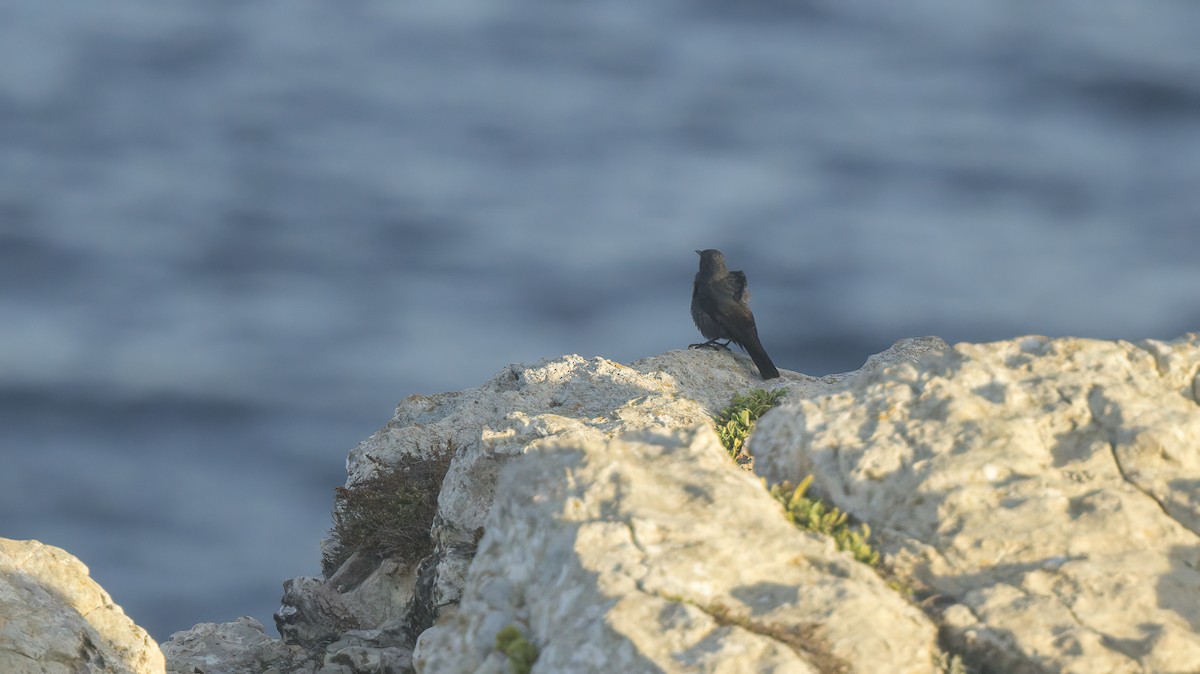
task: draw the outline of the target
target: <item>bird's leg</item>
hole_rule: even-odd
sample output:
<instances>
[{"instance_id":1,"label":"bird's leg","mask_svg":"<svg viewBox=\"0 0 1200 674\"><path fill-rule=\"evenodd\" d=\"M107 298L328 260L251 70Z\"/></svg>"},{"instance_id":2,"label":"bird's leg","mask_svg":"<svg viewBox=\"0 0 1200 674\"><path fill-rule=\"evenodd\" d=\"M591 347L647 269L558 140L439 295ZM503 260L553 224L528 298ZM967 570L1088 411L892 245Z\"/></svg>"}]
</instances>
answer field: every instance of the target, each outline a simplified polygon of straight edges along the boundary
<instances>
[{"instance_id":1,"label":"bird's leg","mask_svg":"<svg viewBox=\"0 0 1200 674\"><path fill-rule=\"evenodd\" d=\"M720 343L719 338L715 338L703 343L690 344L689 349L695 348L699 349L704 348L729 350L729 343L728 339L725 343Z\"/></svg>"}]
</instances>

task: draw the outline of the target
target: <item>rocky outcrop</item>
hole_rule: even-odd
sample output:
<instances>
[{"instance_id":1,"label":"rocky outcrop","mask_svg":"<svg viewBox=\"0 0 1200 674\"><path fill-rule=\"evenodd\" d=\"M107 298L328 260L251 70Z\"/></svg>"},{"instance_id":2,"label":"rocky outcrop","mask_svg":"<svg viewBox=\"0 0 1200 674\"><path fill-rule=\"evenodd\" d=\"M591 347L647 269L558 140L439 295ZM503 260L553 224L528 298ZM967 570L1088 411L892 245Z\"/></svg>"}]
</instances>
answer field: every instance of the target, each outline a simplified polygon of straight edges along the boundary
<instances>
[{"instance_id":1,"label":"rocky outcrop","mask_svg":"<svg viewBox=\"0 0 1200 674\"><path fill-rule=\"evenodd\" d=\"M353 674L643 671L680 672L945 672L947 647L977 673L1200 673L1200 339L1195 335L1173 342L1133 343L1035 337L951 349L935 338L902 341L854 373L817 378L786 372L767 386L789 388L786 403L764 415L748 442L756 475L739 469L718 444L709 419L735 394L763 385L748 359L720 351L676 351L628 365L570 356L532 366L509 366L480 388L402 401L392 421L350 453L347 488L369 483L383 471L441 460L440 487L427 550L398 557L365 547L327 553L326 577L289 579L276 623L283 639L272 638L253 620L198 625L163 644L168 671L180 674ZM46 545L0 540L0 672L159 672L163 656L70 555ZM888 582L823 538L795 529L759 480L796 482L812 474L810 490L871 526L873 543L884 553Z\"/></svg>"},{"instance_id":2,"label":"rocky outcrop","mask_svg":"<svg viewBox=\"0 0 1200 674\"><path fill-rule=\"evenodd\" d=\"M506 672L508 659L495 648L499 630L513 625L538 648L535 672L852 672L890 674L929 674L934 668L936 629L920 610L905 601L869 568L836 551L829 539L801 532L784 519L779 506L751 473L735 469L710 427L700 426L684 431L650 430L619 440L565 438L539 443L502 471L480 549L470 569L459 611L422 635L415 658L419 673Z\"/></svg>"},{"instance_id":3,"label":"rocky outcrop","mask_svg":"<svg viewBox=\"0 0 1200 674\"><path fill-rule=\"evenodd\" d=\"M164 658L158 647L145 631L130 620L103 589L91 579L84 564L63 550L34 541L19 541L0 538L0 672L7 674L156 674L164 670Z\"/></svg>"},{"instance_id":4,"label":"rocky outcrop","mask_svg":"<svg viewBox=\"0 0 1200 674\"><path fill-rule=\"evenodd\" d=\"M405 671L404 663L418 636L438 619L448 620L457 610L477 546L486 542L486 524L497 490L497 479L507 464L543 442L600 443L627 433L650 429L681 429L710 424L711 415L728 403L733 394L764 385L748 358L720 351L674 351L626 366L600 358L588 360L572 355L533 366L515 365L504 368L491 381L475 389L432 396L412 396L400 404L392 421L349 453L347 487L353 487L385 467L453 452L453 459L440 491L433 529L434 548L419 563L405 564L354 553L326 577L288 580L283 607L275 618L286 640L307 654L304 666L330 673ZM818 395L852 374L816 378L785 371L781 379L770 382L771 387L787 386L792 396ZM904 340L869 362L867 369L883 367L944 346L940 339ZM190 631L174 635L164 647L170 655L177 642L190 639L194 649L204 650L203 642L215 637ZM284 671L301 665L282 660L271 664ZM212 660L206 673L216 672L220 658Z\"/></svg>"},{"instance_id":5,"label":"rocky outcrop","mask_svg":"<svg viewBox=\"0 0 1200 674\"><path fill-rule=\"evenodd\" d=\"M945 638L983 671L1017 674L1051 672L1200 672L1200 364L1200 338L1194 335L1178 341L1136 343L1033 337L991 344L964 344L916 363L903 363L847 380L827 395L798 400L770 412L750 440L756 471L773 481L815 475L814 489L871 525L894 572L933 596Z\"/></svg>"},{"instance_id":6,"label":"rocky outcrop","mask_svg":"<svg viewBox=\"0 0 1200 674\"><path fill-rule=\"evenodd\" d=\"M764 385L745 357L710 351L673 352L627 365L570 356L533 366L510 366L478 389L404 400L392 421L350 453L348 487L386 468L453 453L440 491L430 550L414 562L349 550L324 577L290 580L277 622L288 646L247 625L204 626L174 636L166 651L187 639L204 674L250 672L230 665L251 653L260 671L354 674L385 672L506 672L512 663L532 664L532 672L656 671L949 672L936 645L958 653L975 673L1200 672L1200 337L1168 343L1031 338L949 348L935 338L906 340L850 374L818 378L789 373L767 385L790 390L784 405L765 414L748 443L756 473L773 483L815 476L810 489L869 525L889 572L889 584L824 540L793 528L756 478L728 460L711 430L710 417L736 393ZM235 654L213 646L238 639L247 645Z\"/></svg>"},{"instance_id":7,"label":"rocky outcrop","mask_svg":"<svg viewBox=\"0 0 1200 674\"><path fill-rule=\"evenodd\" d=\"M299 647L288 647L279 640L268 636L260 622L248 617L242 617L232 622L220 624L202 623L185 632L177 633L162 646L169 672L181 674L279 674L283 672L314 672L317 668L315 663L305 661L305 655Z\"/></svg>"}]
</instances>

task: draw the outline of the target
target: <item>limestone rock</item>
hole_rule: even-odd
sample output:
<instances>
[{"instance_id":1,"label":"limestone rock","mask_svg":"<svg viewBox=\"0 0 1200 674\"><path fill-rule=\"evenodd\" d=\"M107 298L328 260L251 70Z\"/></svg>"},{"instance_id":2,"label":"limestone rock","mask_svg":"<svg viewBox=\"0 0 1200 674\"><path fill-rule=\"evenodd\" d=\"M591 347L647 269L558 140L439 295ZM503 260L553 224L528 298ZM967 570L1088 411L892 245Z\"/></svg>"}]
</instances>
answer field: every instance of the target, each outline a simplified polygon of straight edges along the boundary
<instances>
[{"instance_id":1,"label":"limestone rock","mask_svg":"<svg viewBox=\"0 0 1200 674\"><path fill-rule=\"evenodd\" d=\"M534 366L511 365L479 388L427 397L414 395L400 404L392 421L353 450L348 459L348 486L364 478L378 465L393 465L401 455L426 455L450 446L456 452L439 496L439 514L432 533L437 547L425 566L428 576L412 584L416 589L409 615L424 614L426 619L413 621L417 631L428 626L440 607L452 606L458 602L468 566L494 497L496 476L507 461L523 453L533 442L552 437L591 441L648 428L680 428L711 423L711 416L729 403L733 395L751 388L788 388L790 398L818 395L848 377L948 347L937 337L901 340L884 353L873 355L859 372L817 378L783 370L781 379L764 382L747 356L714 350L676 350L626 366L600 358L586 360L578 356L566 356ZM401 578L370 584L390 597Z\"/></svg>"},{"instance_id":2,"label":"limestone rock","mask_svg":"<svg viewBox=\"0 0 1200 674\"><path fill-rule=\"evenodd\" d=\"M316 670L316 663L303 663L299 648L291 648L265 634L262 624L251 617L242 617L232 622L220 624L202 623L189 630L176 633L161 647L168 663L168 672L175 674L255 674L290 672L310 674Z\"/></svg>"},{"instance_id":3,"label":"limestone rock","mask_svg":"<svg viewBox=\"0 0 1200 674\"><path fill-rule=\"evenodd\" d=\"M382 606L404 606L403 617L411 627L410 642L443 611L456 605L494 496L497 474L510 459L521 455L532 442L551 437L570 437L581 441L601 439L625 431L655 426L679 427L706 422L713 408L725 405L734 392L762 384L748 358L728 353L696 350L673 352L627 366L599 358L588 360L571 355L532 366L514 365L504 368L493 379L478 388L432 396L413 396L401 402L392 421L353 450L348 457L348 486L352 487L381 466L395 465L402 457L431 457L444 450L455 453L438 498L438 512L432 532L435 548L419 566L400 573L385 564L350 583L335 583L346 596L346 605L363 628L375 626ZM281 617L300 632L320 632L321 626L304 627L306 611L285 599ZM774 385L812 385L805 376L786 372ZM396 599L407 593L407 604ZM339 569L329 581L344 575Z\"/></svg>"},{"instance_id":4,"label":"limestone rock","mask_svg":"<svg viewBox=\"0 0 1200 674\"><path fill-rule=\"evenodd\" d=\"M440 618L454 614L496 493L496 479L507 463L543 442L597 443L623 433L651 428L676 429L710 423L710 416L728 403L733 394L757 387L788 387L789 397L817 395L857 372L816 378L785 371L780 379L763 382L745 355L709 350L680 350L624 365L603 359L567 356L535 365L510 365L479 388L430 396L413 396L401 402L389 423L349 453L347 487L351 488L380 468L413 458L432 460L439 452L452 451L454 456L439 493L438 512L432 528L433 550L417 564L406 564L354 552L324 580L303 578L287 581L283 605L275 620L288 641L301 646L309 662L322 662L323 671L383 671L404 662L418 635ZM946 348L938 338L903 340L865 365L863 371L914 358L931 349ZM173 635L172 642L194 636L191 631ZM222 661L214 654L210 667Z\"/></svg>"},{"instance_id":5,"label":"limestone rock","mask_svg":"<svg viewBox=\"0 0 1200 674\"><path fill-rule=\"evenodd\" d=\"M913 363L901 363L846 380L829 395L796 400L765 415L749 443L757 471L773 482L815 475L813 488L872 526L896 572L925 587L947 604L942 617L948 639L976 663L997 672L1200 672L1200 406L1197 401L1200 337L1193 335L1178 341L1137 343L1032 337L990 344L963 344Z\"/></svg>"},{"instance_id":6,"label":"limestone rock","mask_svg":"<svg viewBox=\"0 0 1200 674\"><path fill-rule=\"evenodd\" d=\"M535 672L845 672L902 674L933 673L935 628L922 612L898 597L873 571L834 549L830 540L796 530L755 477L734 467L709 426L685 431L652 430L626 440L566 439L540 443L502 471L485 534L470 570L459 613L422 635L415 661L424 674L495 671L503 659L495 649L496 634L507 625L517 625L540 650Z\"/></svg>"},{"instance_id":7,"label":"limestone rock","mask_svg":"<svg viewBox=\"0 0 1200 674\"><path fill-rule=\"evenodd\" d=\"M156 674L164 670L164 658L158 647L145 631L130 620L103 589L89 577L87 566L65 551L36 541L19 541L0 538L0 672L7 674Z\"/></svg>"},{"instance_id":8,"label":"limestone rock","mask_svg":"<svg viewBox=\"0 0 1200 674\"><path fill-rule=\"evenodd\" d=\"M360 627L360 623L347 606L333 586L311 577L299 577L284 582L283 608L274 615L276 626L285 643L294 645L317 646L335 641L340 633Z\"/></svg>"}]
</instances>

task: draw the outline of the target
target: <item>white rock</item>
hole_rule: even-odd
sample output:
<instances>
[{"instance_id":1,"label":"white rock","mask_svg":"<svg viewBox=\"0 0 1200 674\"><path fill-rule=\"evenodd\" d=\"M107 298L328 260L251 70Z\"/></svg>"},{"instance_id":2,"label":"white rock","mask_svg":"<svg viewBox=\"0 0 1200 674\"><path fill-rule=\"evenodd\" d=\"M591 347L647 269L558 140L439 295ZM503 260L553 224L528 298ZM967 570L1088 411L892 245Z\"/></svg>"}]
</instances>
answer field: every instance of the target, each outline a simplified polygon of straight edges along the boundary
<instances>
[{"instance_id":1,"label":"white rock","mask_svg":"<svg viewBox=\"0 0 1200 674\"><path fill-rule=\"evenodd\" d=\"M828 539L801 532L784 519L782 510L752 475L735 467L707 425L686 431L655 429L626 440L560 439L539 442L503 470L483 540L472 564L459 612L423 635L414 659L423 674L498 671L497 631L516 624L540 649L534 672L820 672L845 662L854 672L899 674L933 672L935 628L919 610L904 601L869 568L836 551Z\"/></svg>"},{"instance_id":2,"label":"white rock","mask_svg":"<svg viewBox=\"0 0 1200 674\"><path fill-rule=\"evenodd\" d=\"M757 471L773 482L815 474L813 489L871 525L896 571L954 603L943 615L949 637L974 660L1005 672L1200 672L1200 430L1195 381L1200 364L1200 338L1194 335L1178 341L1132 343L1034 337L982 345L962 344L913 364L898 364L843 383L835 392L776 408L761 421L750 443Z\"/></svg>"},{"instance_id":3,"label":"white rock","mask_svg":"<svg viewBox=\"0 0 1200 674\"><path fill-rule=\"evenodd\" d=\"M36 541L19 541L0 538L0 672L7 674L143 674L158 674L164 670L164 658L158 647L145 631L128 618L105 591L89 577L87 566L65 551Z\"/></svg>"},{"instance_id":4,"label":"white rock","mask_svg":"<svg viewBox=\"0 0 1200 674\"><path fill-rule=\"evenodd\" d=\"M553 437L590 441L648 428L677 429L711 422L711 416L728 404L733 395L754 388L788 388L791 398L818 395L844 379L896 363L910 361L932 350L947 348L938 337L901 340L885 352L871 356L859 372L816 378L784 370L780 379L764 382L747 356L712 350L679 350L644 359L627 366L601 358L586 360L574 354L534 366L510 365L480 388L428 397L412 396L400 404L392 421L353 450L348 459L348 486L368 476L376 464L394 465L400 456L425 456L451 445L456 454L439 495L439 511L433 534L439 545L432 595L425 601L435 607L457 603L476 542L492 503L496 476L505 463L539 439ZM385 593L402 580L369 584Z\"/></svg>"},{"instance_id":5,"label":"white rock","mask_svg":"<svg viewBox=\"0 0 1200 674\"><path fill-rule=\"evenodd\" d=\"M425 585L429 591L416 598L412 612L428 614L414 622L427 624L441 611L456 604L494 495L496 477L507 461L522 454L530 443L543 438L562 436L583 440L604 438L625 431L659 425L679 427L706 422L713 409L725 405L734 392L763 385L748 358L719 352L693 350L672 352L627 366L600 358L589 360L570 355L534 366L510 365L479 388L430 396L413 396L401 402L392 421L353 450L348 457L348 487L371 475L378 465L393 465L406 456L430 457L450 447L455 455L440 492L438 514L432 532L438 548L423 583L382 567L355 588L359 595L347 603L365 625L371 612L357 609L394 601L398 591L416 593ZM786 372L774 385L813 385L804 376Z\"/></svg>"},{"instance_id":6,"label":"white rock","mask_svg":"<svg viewBox=\"0 0 1200 674\"><path fill-rule=\"evenodd\" d=\"M290 649L281 642L266 635L260 622L250 617L242 617L232 622L219 624L211 623L199 624L189 630L175 633L161 646L168 663L168 672L182 674L261 674L273 667L277 672L312 672L316 665L299 666L292 661L300 659L296 650Z\"/></svg>"},{"instance_id":7,"label":"white rock","mask_svg":"<svg viewBox=\"0 0 1200 674\"><path fill-rule=\"evenodd\" d=\"M785 371L782 378L763 383L750 360L743 355L707 350L682 350L624 365L600 358L564 357L534 365L510 365L479 388L430 396L413 396L400 403L392 421L349 453L347 487L359 482L379 466L395 465L403 457L429 458L449 448L455 454L439 494L438 513L432 531L436 550L419 565L401 565L391 560L370 562L370 555L353 555L326 581L299 578L289 582L287 604L276 617L290 638L311 652L324 649L331 634L353 624L355 636L345 644L336 641L330 648L377 649L383 659L399 663L419 632L441 615L445 620L454 614L496 493L496 479L505 465L535 445L552 439L576 443L596 443L626 432L656 428L666 431L711 423L711 415L728 404L733 394L757 387L788 387L790 396L817 395L857 372L816 378ZM903 340L887 352L871 357L862 372L915 358L928 350L946 347L938 338ZM326 654L326 668L348 667L370 651L348 650L339 658L336 651ZM499 672L508 671L504 658L493 654L486 661ZM172 636L172 642L189 636L186 632Z\"/></svg>"}]
</instances>

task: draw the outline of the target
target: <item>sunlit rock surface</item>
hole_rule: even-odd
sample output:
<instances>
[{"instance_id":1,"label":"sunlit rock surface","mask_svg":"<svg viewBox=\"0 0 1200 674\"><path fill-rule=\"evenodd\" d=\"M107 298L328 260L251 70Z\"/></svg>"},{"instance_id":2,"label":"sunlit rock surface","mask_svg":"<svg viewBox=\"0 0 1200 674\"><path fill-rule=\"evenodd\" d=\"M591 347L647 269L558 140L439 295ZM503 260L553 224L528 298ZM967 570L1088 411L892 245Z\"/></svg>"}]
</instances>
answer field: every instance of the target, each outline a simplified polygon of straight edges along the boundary
<instances>
[{"instance_id":1,"label":"sunlit rock surface","mask_svg":"<svg viewBox=\"0 0 1200 674\"><path fill-rule=\"evenodd\" d=\"M989 344L959 344L952 350L848 379L831 394L800 399L772 411L760 422L750 443L757 471L772 481L815 475L814 488L873 527L895 572L937 594L949 641L996 672L1200 672L1200 407L1197 403L1200 340L1194 335L1177 341L1136 343L1031 337Z\"/></svg>"},{"instance_id":2,"label":"sunlit rock surface","mask_svg":"<svg viewBox=\"0 0 1200 674\"><path fill-rule=\"evenodd\" d=\"M164 668L164 656L146 631L134 623L99 585L90 578L87 567L67 552L34 540L20 541L0 538L0 672L8 674L160 674Z\"/></svg>"}]
</instances>

